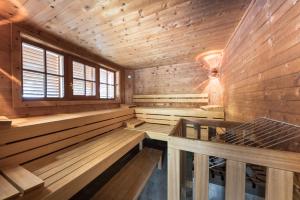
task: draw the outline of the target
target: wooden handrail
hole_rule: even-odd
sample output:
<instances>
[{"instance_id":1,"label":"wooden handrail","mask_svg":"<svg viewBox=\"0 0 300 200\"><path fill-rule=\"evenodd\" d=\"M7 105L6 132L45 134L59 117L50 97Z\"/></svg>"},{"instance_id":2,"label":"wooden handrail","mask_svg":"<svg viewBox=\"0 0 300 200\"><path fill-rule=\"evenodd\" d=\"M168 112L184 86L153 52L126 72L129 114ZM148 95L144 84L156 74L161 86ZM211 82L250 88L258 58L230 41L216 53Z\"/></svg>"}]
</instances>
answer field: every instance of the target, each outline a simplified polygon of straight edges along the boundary
<instances>
[{"instance_id":1,"label":"wooden handrail","mask_svg":"<svg viewBox=\"0 0 300 200\"><path fill-rule=\"evenodd\" d=\"M184 119L185 124L186 123L193 124L199 124L201 126L217 127L222 128L232 128L243 124L245 123L234 121L227 121L217 120L201 119L194 119L192 120L188 119Z\"/></svg>"},{"instance_id":2,"label":"wooden handrail","mask_svg":"<svg viewBox=\"0 0 300 200\"><path fill-rule=\"evenodd\" d=\"M245 182L246 164L250 164L264 166L267 168L266 181L266 187L265 196L266 200L279 200L283 199L288 200L293 200L293 179L294 173L300 173L300 153L253 147L207 141L202 141L198 139L194 139L186 138L183 132L187 124L202 126L233 128L243 123L237 122L210 120L193 120L181 119L171 133L168 142L168 176L168 200L180 200L181 187L175 182L181 179L180 168L182 165L181 156L181 152L186 151L194 153L194 178L196 187L194 187L194 198L197 200L207 200L208 196L208 179L206 175L208 171L209 161L208 157L212 156L226 159L226 177L225 200L235 200L244 199L245 195Z\"/></svg>"}]
</instances>

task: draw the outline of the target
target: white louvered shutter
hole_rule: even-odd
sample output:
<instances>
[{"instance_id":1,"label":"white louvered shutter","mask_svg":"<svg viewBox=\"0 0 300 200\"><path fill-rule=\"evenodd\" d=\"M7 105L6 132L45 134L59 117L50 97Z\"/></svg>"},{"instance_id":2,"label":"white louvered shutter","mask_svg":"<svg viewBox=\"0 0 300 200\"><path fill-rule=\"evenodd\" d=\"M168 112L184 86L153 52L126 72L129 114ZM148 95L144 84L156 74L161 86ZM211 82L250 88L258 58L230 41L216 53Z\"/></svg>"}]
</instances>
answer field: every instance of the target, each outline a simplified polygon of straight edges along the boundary
<instances>
[{"instance_id":1,"label":"white louvered shutter","mask_svg":"<svg viewBox=\"0 0 300 200\"><path fill-rule=\"evenodd\" d=\"M46 51L43 49L27 43L22 43L22 70L23 98L62 98L64 95L64 59L62 55L57 54L50 51Z\"/></svg>"},{"instance_id":2,"label":"white louvered shutter","mask_svg":"<svg viewBox=\"0 0 300 200\"><path fill-rule=\"evenodd\" d=\"M64 73L64 69L63 65L64 61L63 56L60 55L49 51L46 51L46 63L47 69L46 67L47 73L47 97L50 98L60 98L64 96L64 76L63 78Z\"/></svg>"},{"instance_id":3,"label":"white louvered shutter","mask_svg":"<svg viewBox=\"0 0 300 200\"><path fill-rule=\"evenodd\" d=\"M102 68L100 70L100 98L105 99L114 99L115 97L115 73Z\"/></svg>"},{"instance_id":4,"label":"white louvered shutter","mask_svg":"<svg viewBox=\"0 0 300 200\"><path fill-rule=\"evenodd\" d=\"M24 43L22 43L22 65L23 69L22 73L23 95L24 98L44 98L45 96L45 75L44 54L44 50L40 48Z\"/></svg>"}]
</instances>

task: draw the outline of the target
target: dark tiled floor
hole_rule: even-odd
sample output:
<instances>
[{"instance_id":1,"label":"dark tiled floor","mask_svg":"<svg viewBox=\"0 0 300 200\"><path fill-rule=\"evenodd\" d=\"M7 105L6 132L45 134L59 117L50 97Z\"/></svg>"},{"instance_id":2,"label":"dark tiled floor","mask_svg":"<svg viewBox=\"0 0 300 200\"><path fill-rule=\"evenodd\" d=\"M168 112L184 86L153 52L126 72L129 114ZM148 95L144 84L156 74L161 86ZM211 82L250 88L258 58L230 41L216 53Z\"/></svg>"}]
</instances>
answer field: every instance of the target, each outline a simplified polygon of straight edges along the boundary
<instances>
[{"instance_id":1,"label":"dark tiled floor","mask_svg":"<svg viewBox=\"0 0 300 200\"><path fill-rule=\"evenodd\" d=\"M162 170L156 169L153 173L148 182L144 188L139 198L139 200L167 200L167 154L166 149L163 154L163 165Z\"/></svg>"}]
</instances>

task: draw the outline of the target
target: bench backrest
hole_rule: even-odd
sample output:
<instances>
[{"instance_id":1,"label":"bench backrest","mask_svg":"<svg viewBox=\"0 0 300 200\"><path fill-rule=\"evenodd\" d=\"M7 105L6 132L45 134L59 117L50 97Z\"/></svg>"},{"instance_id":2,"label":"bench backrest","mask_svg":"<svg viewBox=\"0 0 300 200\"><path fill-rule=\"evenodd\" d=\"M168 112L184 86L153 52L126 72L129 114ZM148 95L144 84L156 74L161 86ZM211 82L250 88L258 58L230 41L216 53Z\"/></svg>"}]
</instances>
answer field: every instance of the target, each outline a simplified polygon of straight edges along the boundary
<instances>
[{"instance_id":1,"label":"bench backrest","mask_svg":"<svg viewBox=\"0 0 300 200\"><path fill-rule=\"evenodd\" d=\"M137 118L142 120L146 122L160 124L176 125L180 118L199 119L217 119L224 120L224 112L222 111L211 111L195 108L158 108L140 107L136 107L135 110L135 115Z\"/></svg>"},{"instance_id":2,"label":"bench backrest","mask_svg":"<svg viewBox=\"0 0 300 200\"><path fill-rule=\"evenodd\" d=\"M137 104L142 103L150 103L154 104L161 103L166 103L173 104L171 103L182 104L188 104L192 103L201 104L208 104L209 101L207 93L204 93L200 94L177 94L157 95L133 95L133 102Z\"/></svg>"},{"instance_id":3,"label":"bench backrest","mask_svg":"<svg viewBox=\"0 0 300 200\"><path fill-rule=\"evenodd\" d=\"M0 130L1 139L0 140L0 167L11 165L21 164L34 159L51 153L97 136L122 126L126 120L133 118L134 114L134 109L123 108L121 109L117 109L70 114L66 114L26 118L18 119L14 120L11 128Z\"/></svg>"}]
</instances>

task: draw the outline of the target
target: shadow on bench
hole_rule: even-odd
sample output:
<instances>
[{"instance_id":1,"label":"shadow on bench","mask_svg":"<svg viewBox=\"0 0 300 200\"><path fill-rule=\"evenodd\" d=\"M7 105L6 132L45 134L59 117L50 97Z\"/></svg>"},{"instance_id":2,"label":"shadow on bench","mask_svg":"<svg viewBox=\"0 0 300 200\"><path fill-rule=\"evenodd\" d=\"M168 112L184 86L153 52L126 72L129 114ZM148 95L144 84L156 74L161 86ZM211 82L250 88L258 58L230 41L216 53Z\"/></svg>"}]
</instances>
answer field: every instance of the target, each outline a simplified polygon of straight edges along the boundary
<instances>
[{"instance_id":1,"label":"shadow on bench","mask_svg":"<svg viewBox=\"0 0 300 200\"><path fill-rule=\"evenodd\" d=\"M132 159L116 174L95 194L92 200L108 199L121 200L133 200L138 198L143 189L155 168L156 166L161 169L162 156L162 152L158 150L149 148L145 148Z\"/></svg>"}]
</instances>

